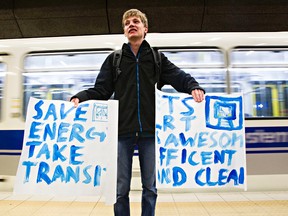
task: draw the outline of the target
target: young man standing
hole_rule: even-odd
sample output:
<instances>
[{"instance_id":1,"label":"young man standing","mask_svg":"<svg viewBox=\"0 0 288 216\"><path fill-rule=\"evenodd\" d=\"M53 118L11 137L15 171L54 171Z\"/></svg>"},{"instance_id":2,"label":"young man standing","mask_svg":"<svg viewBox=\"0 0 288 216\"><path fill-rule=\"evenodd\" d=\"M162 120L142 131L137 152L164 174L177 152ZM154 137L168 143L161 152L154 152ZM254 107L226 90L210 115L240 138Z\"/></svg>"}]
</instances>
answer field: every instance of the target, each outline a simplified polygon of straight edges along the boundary
<instances>
[{"instance_id":1,"label":"young man standing","mask_svg":"<svg viewBox=\"0 0 288 216\"><path fill-rule=\"evenodd\" d=\"M204 91L193 77L181 70L167 59L167 57L161 52L161 73L157 72L152 50L149 44L145 39L148 29L148 21L146 15L137 9L130 9L124 13L122 22L124 33L129 42L122 45L122 56L120 66L121 73L116 77L113 65L113 59L114 53L110 54L104 62L96 81L94 87L80 92L70 99L77 107L79 102L92 99L97 100L108 100L114 92L114 99L119 100L118 162L117 169L117 201L114 207L114 212L116 216L122 215L125 216L130 216L130 209L129 196L132 171L132 163L134 148L136 144L138 146L142 186L142 216L151 216L155 215L155 210L157 195L155 171L155 85L158 81L173 86L177 91L191 94L196 102L200 102L204 100Z\"/></svg>"}]
</instances>

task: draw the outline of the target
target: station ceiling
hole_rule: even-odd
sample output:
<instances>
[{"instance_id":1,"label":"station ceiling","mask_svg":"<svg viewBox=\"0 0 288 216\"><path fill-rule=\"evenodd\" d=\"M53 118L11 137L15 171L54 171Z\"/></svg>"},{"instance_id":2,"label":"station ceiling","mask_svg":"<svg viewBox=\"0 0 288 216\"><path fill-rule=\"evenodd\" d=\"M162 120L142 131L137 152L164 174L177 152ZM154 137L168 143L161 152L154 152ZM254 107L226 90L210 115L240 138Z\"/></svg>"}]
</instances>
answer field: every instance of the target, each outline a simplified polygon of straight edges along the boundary
<instances>
[{"instance_id":1,"label":"station ceiling","mask_svg":"<svg viewBox=\"0 0 288 216\"><path fill-rule=\"evenodd\" d=\"M4 0L0 0L0 39L42 37L82 35L116 34L123 32L121 25L122 14L128 9L132 8L136 8L146 13L149 23L149 32L250 32L283 31L288 31L288 0L176 0L111 0Z\"/></svg>"}]
</instances>

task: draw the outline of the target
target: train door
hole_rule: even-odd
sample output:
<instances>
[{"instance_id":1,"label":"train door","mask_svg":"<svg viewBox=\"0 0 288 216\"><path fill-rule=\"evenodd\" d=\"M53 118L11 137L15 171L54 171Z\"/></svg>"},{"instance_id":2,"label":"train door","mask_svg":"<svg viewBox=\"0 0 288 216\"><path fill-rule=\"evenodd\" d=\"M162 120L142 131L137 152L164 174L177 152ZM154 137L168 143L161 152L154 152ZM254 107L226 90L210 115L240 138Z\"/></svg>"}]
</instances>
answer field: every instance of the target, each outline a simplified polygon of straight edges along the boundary
<instances>
[{"instance_id":1,"label":"train door","mask_svg":"<svg viewBox=\"0 0 288 216\"><path fill-rule=\"evenodd\" d=\"M288 48L284 47L238 47L231 50L230 57L230 66L229 70L232 83L235 79L241 83L241 87L238 91L243 93L245 102L244 110L246 115L245 123L247 163L247 173L255 179L265 176L267 179L276 178L280 179L283 174L288 174L288 170L287 166L288 162L288 116L287 109L288 99L287 95L288 65Z\"/></svg>"}]
</instances>

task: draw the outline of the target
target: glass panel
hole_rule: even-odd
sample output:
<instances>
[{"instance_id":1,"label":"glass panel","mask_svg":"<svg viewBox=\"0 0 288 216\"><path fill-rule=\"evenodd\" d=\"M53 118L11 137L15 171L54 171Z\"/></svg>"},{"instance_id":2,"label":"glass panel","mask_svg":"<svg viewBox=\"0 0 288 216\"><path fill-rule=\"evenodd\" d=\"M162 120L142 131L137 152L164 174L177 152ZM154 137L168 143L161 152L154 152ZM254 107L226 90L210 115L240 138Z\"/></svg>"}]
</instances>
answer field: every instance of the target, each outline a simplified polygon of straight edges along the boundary
<instances>
[{"instance_id":1,"label":"glass panel","mask_svg":"<svg viewBox=\"0 0 288 216\"><path fill-rule=\"evenodd\" d=\"M95 81L101 66L105 59L110 54L110 50L106 52L68 53L62 54L46 54L26 56L25 60L23 78L24 83L23 112L26 116L27 107L30 97L33 97L41 99L63 100L68 101L71 96L80 91L94 86Z\"/></svg>"},{"instance_id":2,"label":"glass panel","mask_svg":"<svg viewBox=\"0 0 288 216\"><path fill-rule=\"evenodd\" d=\"M167 57L169 60L179 67L182 68L189 67L187 68L204 67L224 67L224 57L223 53L219 50L175 50L162 50L160 49Z\"/></svg>"},{"instance_id":3,"label":"glass panel","mask_svg":"<svg viewBox=\"0 0 288 216\"><path fill-rule=\"evenodd\" d=\"M226 71L225 67L224 54L219 50L215 49L211 49L205 50L206 49L188 50L170 50L160 49L171 62L183 70L187 73L191 74L200 84L204 88L207 93L216 92L223 93L227 91L226 84ZM163 91L174 92L176 91L171 86L167 85L162 88Z\"/></svg>"},{"instance_id":4,"label":"glass panel","mask_svg":"<svg viewBox=\"0 0 288 216\"><path fill-rule=\"evenodd\" d=\"M29 70L34 70L55 69L67 69L88 68L92 68L96 70L99 70L102 64L107 56L107 52L100 52L94 53L96 52L93 52L89 53L68 53L50 54L30 55L24 59L24 67L26 71Z\"/></svg>"},{"instance_id":5,"label":"glass panel","mask_svg":"<svg viewBox=\"0 0 288 216\"><path fill-rule=\"evenodd\" d=\"M0 113L3 113L2 109L3 101L3 97L4 81L6 69L6 64L5 64L1 62L0 63ZM0 116L0 121L1 119L1 114Z\"/></svg>"},{"instance_id":6,"label":"glass panel","mask_svg":"<svg viewBox=\"0 0 288 216\"><path fill-rule=\"evenodd\" d=\"M251 117L288 117L287 108L288 101L287 92L288 68L288 52L285 50L272 50L251 50L250 52L245 49L245 51L233 50L231 56L231 62L232 68L230 71L231 82L238 83L240 87L239 89L232 89L232 92L243 92L245 103L244 102L246 116ZM250 54L251 58L248 57Z\"/></svg>"}]
</instances>

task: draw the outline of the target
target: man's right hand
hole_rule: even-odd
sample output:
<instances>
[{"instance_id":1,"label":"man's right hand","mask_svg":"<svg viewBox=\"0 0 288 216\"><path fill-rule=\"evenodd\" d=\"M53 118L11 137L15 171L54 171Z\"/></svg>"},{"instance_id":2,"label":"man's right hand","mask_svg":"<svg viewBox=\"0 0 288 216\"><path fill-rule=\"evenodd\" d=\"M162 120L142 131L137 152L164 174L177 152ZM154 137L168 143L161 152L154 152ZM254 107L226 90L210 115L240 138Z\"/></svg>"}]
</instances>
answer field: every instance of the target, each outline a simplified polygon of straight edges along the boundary
<instances>
[{"instance_id":1,"label":"man's right hand","mask_svg":"<svg viewBox=\"0 0 288 216\"><path fill-rule=\"evenodd\" d=\"M74 105L75 108L78 107L79 103L79 99L78 98L74 98L70 101L75 104Z\"/></svg>"}]
</instances>

